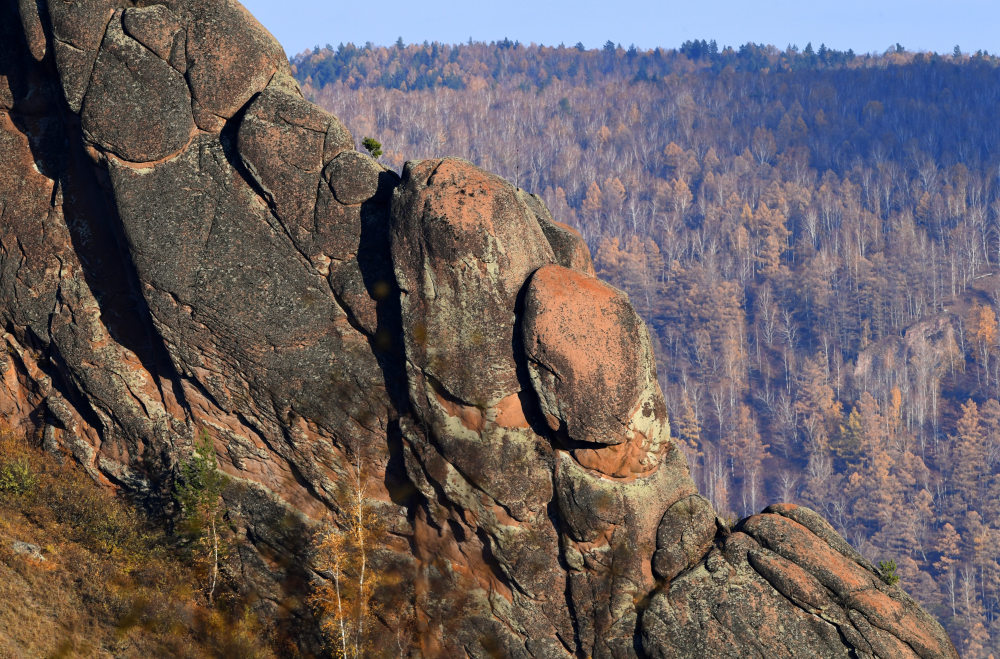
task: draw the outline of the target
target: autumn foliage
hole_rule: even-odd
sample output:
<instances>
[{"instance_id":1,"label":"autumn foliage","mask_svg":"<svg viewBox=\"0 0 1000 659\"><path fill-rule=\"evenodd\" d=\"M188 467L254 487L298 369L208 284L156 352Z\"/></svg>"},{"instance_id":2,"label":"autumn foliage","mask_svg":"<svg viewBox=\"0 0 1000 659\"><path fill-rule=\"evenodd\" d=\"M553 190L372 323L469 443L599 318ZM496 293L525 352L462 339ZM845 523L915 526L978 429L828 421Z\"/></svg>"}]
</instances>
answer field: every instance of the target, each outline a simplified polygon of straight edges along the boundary
<instances>
[{"instance_id":1,"label":"autumn foliage","mask_svg":"<svg viewBox=\"0 0 1000 659\"><path fill-rule=\"evenodd\" d=\"M383 575L376 570L372 557L378 537L378 520L366 498L367 477L360 456L352 467L349 480L343 484L339 494L340 516L338 520L326 523L318 533L314 542L315 560L314 569L322 577L315 585L308 600L318 616L330 650L338 657L355 659L371 655L370 636L381 604L372 598Z\"/></svg>"},{"instance_id":2,"label":"autumn foliage","mask_svg":"<svg viewBox=\"0 0 1000 659\"><path fill-rule=\"evenodd\" d=\"M275 657L274 639L245 601L230 588L209 608L200 595L204 573L187 559L186 552L178 550L177 540L132 504L97 482L67 455L53 455L38 448L36 438L9 427L0 418L0 596L5 604L0 609L0 657L80 656Z\"/></svg>"},{"instance_id":3,"label":"autumn foliage","mask_svg":"<svg viewBox=\"0 0 1000 659\"><path fill-rule=\"evenodd\" d=\"M292 59L307 96L341 117L356 136L375 135L387 146L382 161L397 169L405 159L461 155L543 197L557 219L579 228L591 248L599 275L625 289L651 327L672 425L701 490L722 514L748 515L769 500L804 502L820 511L872 561L895 560L902 585L944 621L965 656L1000 653L1000 342L996 318L1000 303L1000 126L993 116L999 94L997 58L983 53L915 54L898 45L879 55L746 44L735 49L697 40L675 50L536 46L504 42L319 48Z\"/></svg>"}]
</instances>

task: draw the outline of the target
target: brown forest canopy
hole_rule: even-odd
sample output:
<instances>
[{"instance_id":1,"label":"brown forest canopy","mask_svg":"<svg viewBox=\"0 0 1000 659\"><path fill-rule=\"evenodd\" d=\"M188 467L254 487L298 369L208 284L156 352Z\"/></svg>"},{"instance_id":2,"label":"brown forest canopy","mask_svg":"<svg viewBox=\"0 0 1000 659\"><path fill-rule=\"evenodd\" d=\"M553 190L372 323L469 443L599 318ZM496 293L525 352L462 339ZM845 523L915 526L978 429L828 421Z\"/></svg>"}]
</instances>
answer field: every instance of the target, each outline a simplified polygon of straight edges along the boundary
<instances>
[{"instance_id":1,"label":"brown forest canopy","mask_svg":"<svg viewBox=\"0 0 1000 659\"><path fill-rule=\"evenodd\" d=\"M897 47L881 55L753 45L721 49L712 42L690 41L678 50L526 46L507 40L489 44L317 48L291 60L308 96L343 119L358 140L369 135L383 142L387 165L443 153L460 155L543 196L556 218L579 228L594 251L599 274L626 290L653 329L674 433L684 442L697 484L719 510L742 516L773 500L804 502L822 511L869 559L895 559L905 587L944 620L965 657L1000 651L1000 332L1000 179L1000 60L987 54L924 55Z\"/></svg>"}]
</instances>

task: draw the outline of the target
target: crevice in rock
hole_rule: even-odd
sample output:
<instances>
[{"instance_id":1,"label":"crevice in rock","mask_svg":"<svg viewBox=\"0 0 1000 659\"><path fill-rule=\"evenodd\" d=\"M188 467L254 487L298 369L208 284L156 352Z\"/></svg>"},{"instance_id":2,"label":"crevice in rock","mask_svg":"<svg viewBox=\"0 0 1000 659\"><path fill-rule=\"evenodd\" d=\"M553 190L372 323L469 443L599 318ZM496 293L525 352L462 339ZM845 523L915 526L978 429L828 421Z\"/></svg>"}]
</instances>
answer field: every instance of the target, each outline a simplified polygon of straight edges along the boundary
<instances>
[{"instance_id":1,"label":"crevice in rock","mask_svg":"<svg viewBox=\"0 0 1000 659\"><path fill-rule=\"evenodd\" d=\"M821 586L826 594L840 610L844 617L844 621L838 621L824 614L826 609L821 610L810 606L797 598L786 593L761 567L753 557L753 551L747 557L747 563L759 577L763 580L782 598L814 618L831 625L835 628L845 647L849 649L851 656L857 656L857 649L856 642L851 641L848 634L842 627L848 623L848 617L842 599L834 592L825 586ZM868 649L862 651L871 652L871 648ZM855 629L855 634L859 633Z\"/></svg>"},{"instance_id":2,"label":"crevice in rock","mask_svg":"<svg viewBox=\"0 0 1000 659\"><path fill-rule=\"evenodd\" d=\"M423 372L423 377L429 385L434 394L447 402L457 406L470 407L474 407L482 411L480 407L451 393L439 379L427 372Z\"/></svg>"},{"instance_id":3,"label":"crevice in rock","mask_svg":"<svg viewBox=\"0 0 1000 659\"><path fill-rule=\"evenodd\" d=\"M852 659L859 659L858 650L848 639L844 632L839 624L830 623L827 620L828 624L832 624L836 630L841 641L848 650L848 656Z\"/></svg>"},{"instance_id":4,"label":"crevice in rock","mask_svg":"<svg viewBox=\"0 0 1000 659\"><path fill-rule=\"evenodd\" d=\"M907 647L912 651L914 655L919 657L924 655L908 641L901 638L891 630L886 629L882 626L878 625L862 612L856 609L854 609L868 624L875 629L877 629L894 638ZM845 611L848 609L845 605Z\"/></svg>"},{"instance_id":5,"label":"crevice in rock","mask_svg":"<svg viewBox=\"0 0 1000 659\"><path fill-rule=\"evenodd\" d=\"M69 143L77 145L72 156L79 174L66 176L67 188L63 195L65 220L74 250L80 261L85 279L101 310L101 320L112 339L135 355L158 388L161 376L176 383L178 376L164 342L153 322L151 311L141 289L140 279L131 257L114 197L106 183L94 176L90 185L81 185L78 180L87 178L87 156L82 151L82 131L68 136ZM102 194L92 201L104 207L95 212L78 201L94 190L100 190ZM166 398L160 389L161 402Z\"/></svg>"},{"instance_id":6,"label":"crevice in rock","mask_svg":"<svg viewBox=\"0 0 1000 659\"><path fill-rule=\"evenodd\" d=\"M504 584L513 591L515 589L524 596L528 595L521 586L515 581L509 578L505 573L494 553L491 538L482 527L476 526L475 533L481 547L481 557L484 563L490 570L493 575L499 582Z\"/></svg>"},{"instance_id":7,"label":"crevice in rock","mask_svg":"<svg viewBox=\"0 0 1000 659\"><path fill-rule=\"evenodd\" d=\"M72 375L65 369L67 363L54 342L42 340L31 328L17 327L8 322L4 330L15 338L24 347L38 352L44 358L34 362L39 370L50 378L52 389L56 390L65 400L71 404L82 420L93 428L102 442L104 441L103 426L100 419L88 403L85 395L73 381ZM18 353L10 353L27 379L31 379L27 365ZM57 426L64 427L62 422L57 419ZM44 409L44 406L40 406L36 412ZM52 418L45 421L51 422Z\"/></svg>"},{"instance_id":8,"label":"crevice in rock","mask_svg":"<svg viewBox=\"0 0 1000 659\"><path fill-rule=\"evenodd\" d=\"M329 497L317 491L313 484L308 480L295 462L296 461L285 459L290 472L298 485L308 492L310 496L317 500L326 503Z\"/></svg>"},{"instance_id":9,"label":"crevice in rock","mask_svg":"<svg viewBox=\"0 0 1000 659\"><path fill-rule=\"evenodd\" d=\"M419 492L408 479L404 462L403 445L402 447L403 438L398 419L391 419L388 425L387 434L388 459L385 469L384 484L392 502L407 511L408 520L412 523L413 511L419 497Z\"/></svg>"},{"instance_id":10,"label":"crevice in rock","mask_svg":"<svg viewBox=\"0 0 1000 659\"><path fill-rule=\"evenodd\" d=\"M392 201L377 201L381 199L390 200L400 180L394 176L380 175L378 189L374 197L362 203L361 212L362 217L361 232L356 258L365 289L376 304L376 329L374 335L368 337L369 344L379 364L389 398L398 415L402 416L410 413L411 409L408 391L401 300L401 292L396 279L392 263L390 229L392 222ZM382 223L377 223L376 218L382 218Z\"/></svg>"},{"instance_id":11,"label":"crevice in rock","mask_svg":"<svg viewBox=\"0 0 1000 659\"><path fill-rule=\"evenodd\" d=\"M86 82L79 96L79 105L81 112L90 91L93 74L101 44L103 44L112 23L116 16L120 16L121 8L119 7L109 14L102 30L100 38L97 42L97 47L94 51L71 44L67 44L82 52L93 52L93 58L89 63L86 73ZM42 15L43 28L51 39L52 51L52 58L47 58L50 62L54 62L54 41L56 40L48 11L46 10ZM60 96L64 99L66 110L70 107L60 89ZM55 80L60 80L59 74L55 71ZM69 42L58 40L63 43Z\"/></svg>"},{"instance_id":12,"label":"crevice in rock","mask_svg":"<svg viewBox=\"0 0 1000 659\"><path fill-rule=\"evenodd\" d=\"M358 318L344 298L331 287L331 293L336 303L344 312L348 323L353 329L367 338L371 339L368 332L364 328Z\"/></svg>"},{"instance_id":13,"label":"crevice in rock","mask_svg":"<svg viewBox=\"0 0 1000 659\"><path fill-rule=\"evenodd\" d=\"M11 115L17 129L33 137L28 142L40 171L49 172L55 183L53 190L53 205L60 203L71 246L79 261L84 281L98 304L101 322L113 340L134 354L159 388L161 377L176 382L177 376L161 338L153 325L150 310L141 291L138 276L131 259L106 171L94 165L85 151L83 133L78 116L70 110L58 84L59 76L54 63L54 55L50 55L38 66L46 68L47 89L31 89L18 74L10 77L14 106ZM48 123L44 135L32 135L30 128L17 120L16 110L28 97L40 93L49 100L47 114L57 120ZM68 378L60 378L62 391L89 423L100 432L101 424L86 416L88 411L77 392L71 392ZM46 10L41 17L48 38L53 39L50 19ZM53 344L48 350L58 350Z\"/></svg>"},{"instance_id":14,"label":"crevice in rock","mask_svg":"<svg viewBox=\"0 0 1000 659\"><path fill-rule=\"evenodd\" d=\"M660 592L660 584L658 581L655 586L641 597L635 604L636 622L633 634L633 648L638 658L643 658L647 656L642 643L643 618L654 596ZM664 587L669 587L669 584Z\"/></svg>"},{"instance_id":15,"label":"crevice in rock","mask_svg":"<svg viewBox=\"0 0 1000 659\"><path fill-rule=\"evenodd\" d=\"M566 561L564 544L570 541L568 534L561 529L562 524L558 509L558 504L554 496L548 503L546 508L549 519L558 536L559 543L558 564L563 573L564 584L563 597L568 610L573 629L573 639L563 639L560 635L560 641L569 652L579 659L586 659L586 654L583 649L579 625L579 620L572 595L571 576L572 569ZM572 646L568 643L572 640Z\"/></svg>"}]
</instances>

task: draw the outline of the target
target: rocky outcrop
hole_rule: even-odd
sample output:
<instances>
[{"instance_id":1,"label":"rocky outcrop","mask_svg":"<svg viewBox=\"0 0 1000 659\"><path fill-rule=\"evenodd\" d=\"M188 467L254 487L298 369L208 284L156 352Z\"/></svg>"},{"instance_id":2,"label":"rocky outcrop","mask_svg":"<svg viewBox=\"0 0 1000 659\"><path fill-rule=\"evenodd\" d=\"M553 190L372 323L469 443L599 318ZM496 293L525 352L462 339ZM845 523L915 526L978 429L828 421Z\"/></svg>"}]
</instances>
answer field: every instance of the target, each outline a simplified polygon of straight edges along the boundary
<instances>
[{"instance_id":1,"label":"rocky outcrop","mask_svg":"<svg viewBox=\"0 0 1000 659\"><path fill-rule=\"evenodd\" d=\"M897 586L885 584L878 571L847 544L822 517L808 509L782 503L740 522L732 532L724 531L697 565L658 587L643 615L643 648L652 657L710 656L715 657L793 657L810 656L907 657L958 656L941 627Z\"/></svg>"},{"instance_id":2,"label":"rocky outcrop","mask_svg":"<svg viewBox=\"0 0 1000 659\"><path fill-rule=\"evenodd\" d=\"M226 493L233 522L243 535L241 572L265 600L281 607L297 579L310 577L302 529L329 511L341 511L341 489L359 463L369 475L368 494L388 532L376 560L397 578L382 623L412 629L412 656L615 657L641 656L956 656L942 629L899 589L889 585L814 512L790 506L776 506L729 529L695 490L683 456L672 441L647 330L624 294L596 279L586 246L575 231L554 221L540 200L460 159L409 162L400 177L353 148L353 138L338 120L304 100L274 39L233 0L8 0L0 5L0 318L6 350L0 358L0 414L42 429L46 448L71 454L97 479L156 501L198 432L207 431L235 484Z\"/></svg>"}]
</instances>

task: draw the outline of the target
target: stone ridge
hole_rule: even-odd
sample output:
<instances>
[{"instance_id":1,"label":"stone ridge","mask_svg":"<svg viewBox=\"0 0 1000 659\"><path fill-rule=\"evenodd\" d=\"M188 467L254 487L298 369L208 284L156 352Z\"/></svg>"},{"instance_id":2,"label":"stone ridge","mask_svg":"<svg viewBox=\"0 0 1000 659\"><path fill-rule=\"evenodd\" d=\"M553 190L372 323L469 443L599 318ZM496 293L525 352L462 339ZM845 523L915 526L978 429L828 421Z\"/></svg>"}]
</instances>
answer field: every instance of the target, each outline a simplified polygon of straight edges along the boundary
<instances>
[{"instance_id":1,"label":"stone ridge","mask_svg":"<svg viewBox=\"0 0 1000 659\"><path fill-rule=\"evenodd\" d=\"M957 657L941 626L865 561L815 512L790 505L774 506L729 528L696 491L683 456L672 440L647 330L624 293L596 279L588 250L577 232L555 221L539 199L462 160L409 162L400 177L354 149L354 139L339 120L304 100L277 42L235 0L7 0L0 5L0 320L0 411L9 421L40 428L46 448L69 453L97 480L153 500L168 495L172 474L201 430L213 438L222 467L236 482L226 493L231 515L248 541L240 553L242 577L275 610L309 571L304 529L338 506L339 491L359 459L369 474L369 496L388 532L376 560L399 577L393 612L379 623L389 639L403 619L414 632L410 656L649 657Z\"/></svg>"}]
</instances>

